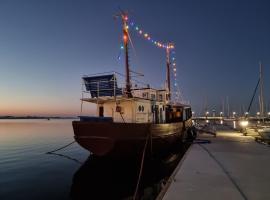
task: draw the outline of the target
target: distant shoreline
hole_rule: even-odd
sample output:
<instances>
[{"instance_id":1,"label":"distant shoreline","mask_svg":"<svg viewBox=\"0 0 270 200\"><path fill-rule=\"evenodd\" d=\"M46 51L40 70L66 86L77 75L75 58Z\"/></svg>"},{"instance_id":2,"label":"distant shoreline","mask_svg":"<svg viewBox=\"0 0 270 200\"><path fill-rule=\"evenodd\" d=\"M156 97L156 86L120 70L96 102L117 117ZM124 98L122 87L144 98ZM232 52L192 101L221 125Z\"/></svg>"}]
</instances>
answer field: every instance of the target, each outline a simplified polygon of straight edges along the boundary
<instances>
[{"instance_id":1,"label":"distant shoreline","mask_svg":"<svg viewBox=\"0 0 270 200\"><path fill-rule=\"evenodd\" d=\"M3 119L49 119L47 120L52 119L77 119L77 117L64 117L48 116L0 116L0 120Z\"/></svg>"}]
</instances>

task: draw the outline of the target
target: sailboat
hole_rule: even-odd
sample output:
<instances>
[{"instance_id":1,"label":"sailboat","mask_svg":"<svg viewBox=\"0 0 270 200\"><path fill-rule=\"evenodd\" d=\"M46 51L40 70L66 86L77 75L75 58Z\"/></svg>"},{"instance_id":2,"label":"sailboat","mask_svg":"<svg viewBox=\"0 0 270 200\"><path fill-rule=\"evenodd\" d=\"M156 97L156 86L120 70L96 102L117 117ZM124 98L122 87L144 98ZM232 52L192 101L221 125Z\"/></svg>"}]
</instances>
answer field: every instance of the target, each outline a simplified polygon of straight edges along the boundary
<instances>
[{"instance_id":1,"label":"sailboat","mask_svg":"<svg viewBox=\"0 0 270 200\"><path fill-rule=\"evenodd\" d=\"M81 97L81 101L91 103L96 105L96 116L80 116L80 121L72 121L75 140L84 148L88 150L93 154L97 156L122 157L131 157L141 155L142 151L147 155L161 155L169 152L173 145L182 145L183 140L187 138L194 138L196 134L195 130L192 125L192 114L190 105L186 105L179 102L173 102L171 99L170 76L170 50L174 47L171 45L166 46L166 58L167 62L166 69L166 75L167 85L165 89L155 89L149 86L140 88L134 87L131 83L129 60L129 42L128 16L126 12L121 12L120 16L122 20L123 28L123 40L125 56L125 88L119 88L117 81L116 73L87 76L82 77L83 82L85 89L91 96L90 98Z\"/></svg>"},{"instance_id":2,"label":"sailboat","mask_svg":"<svg viewBox=\"0 0 270 200\"><path fill-rule=\"evenodd\" d=\"M253 120L257 120L257 122L256 124L248 125L248 121L246 121L245 126L246 126L249 126L242 129L245 135L248 133L250 135L259 135L260 139L270 141L270 128L269 119L265 117L265 111L263 89L263 72L262 65L263 64L259 63L259 78L254 91L253 94L252 98L248 107L248 109L246 113L248 114L251 108L256 93L258 88L260 89L258 98L259 100L259 112L257 112L257 118ZM247 118L247 115L244 117Z\"/></svg>"}]
</instances>

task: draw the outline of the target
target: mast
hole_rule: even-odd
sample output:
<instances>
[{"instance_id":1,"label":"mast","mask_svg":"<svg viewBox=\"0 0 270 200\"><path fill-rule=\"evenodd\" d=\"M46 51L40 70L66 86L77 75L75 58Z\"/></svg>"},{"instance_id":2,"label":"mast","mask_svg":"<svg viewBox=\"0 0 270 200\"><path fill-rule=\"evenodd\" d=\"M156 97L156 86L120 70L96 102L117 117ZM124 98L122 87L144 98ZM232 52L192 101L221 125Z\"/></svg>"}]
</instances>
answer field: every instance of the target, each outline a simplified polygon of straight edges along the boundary
<instances>
[{"instance_id":1,"label":"mast","mask_svg":"<svg viewBox=\"0 0 270 200\"><path fill-rule=\"evenodd\" d=\"M173 45L170 43L169 43L166 49L166 79L168 94L168 99L170 102L171 98L171 86L170 82L171 84L170 77L170 49Z\"/></svg>"},{"instance_id":2,"label":"mast","mask_svg":"<svg viewBox=\"0 0 270 200\"><path fill-rule=\"evenodd\" d=\"M259 73L260 77L260 97L259 95L260 99L259 97L260 109L260 115L262 119L264 116L264 106L263 91L263 81L262 68L262 64L260 61L259 65L260 71L260 75Z\"/></svg>"},{"instance_id":3,"label":"mast","mask_svg":"<svg viewBox=\"0 0 270 200\"><path fill-rule=\"evenodd\" d=\"M125 54L125 62L126 80L126 86L125 95L129 98L131 98L132 97L131 90L130 71L129 64L128 47L129 36L128 32L128 28L127 23L128 17L127 13L122 12L121 15L123 26L123 39Z\"/></svg>"}]
</instances>

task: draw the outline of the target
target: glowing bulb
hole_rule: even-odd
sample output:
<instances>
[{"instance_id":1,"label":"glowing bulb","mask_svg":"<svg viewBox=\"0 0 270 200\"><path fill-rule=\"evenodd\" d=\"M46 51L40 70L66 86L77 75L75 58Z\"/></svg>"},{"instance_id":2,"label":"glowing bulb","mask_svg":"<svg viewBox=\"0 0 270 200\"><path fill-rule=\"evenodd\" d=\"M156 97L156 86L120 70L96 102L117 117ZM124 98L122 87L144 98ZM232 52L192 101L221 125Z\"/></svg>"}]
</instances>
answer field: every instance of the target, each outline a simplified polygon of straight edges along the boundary
<instances>
[{"instance_id":1,"label":"glowing bulb","mask_svg":"<svg viewBox=\"0 0 270 200\"><path fill-rule=\"evenodd\" d=\"M152 38L149 37L146 39L150 40Z\"/></svg>"},{"instance_id":2,"label":"glowing bulb","mask_svg":"<svg viewBox=\"0 0 270 200\"><path fill-rule=\"evenodd\" d=\"M147 38L148 36L147 32L146 34L145 32L144 37Z\"/></svg>"},{"instance_id":3,"label":"glowing bulb","mask_svg":"<svg viewBox=\"0 0 270 200\"><path fill-rule=\"evenodd\" d=\"M142 34L142 30L141 31L140 29L139 34Z\"/></svg>"},{"instance_id":4,"label":"glowing bulb","mask_svg":"<svg viewBox=\"0 0 270 200\"><path fill-rule=\"evenodd\" d=\"M128 41L127 40L127 36L125 34L123 37L124 42Z\"/></svg>"},{"instance_id":5,"label":"glowing bulb","mask_svg":"<svg viewBox=\"0 0 270 200\"><path fill-rule=\"evenodd\" d=\"M174 68L173 71L176 71L176 68Z\"/></svg>"},{"instance_id":6,"label":"glowing bulb","mask_svg":"<svg viewBox=\"0 0 270 200\"><path fill-rule=\"evenodd\" d=\"M122 44L120 48L123 49L124 49L124 46Z\"/></svg>"},{"instance_id":7,"label":"glowing bulb","mask_svg":"<svg viewBox=\"0 0 270 200\"><path fill-rule=\"evenodd\" d=\"M243 127L249 126L248 125L248 121L240 121L240 125Z\"/></svg>"},{"instance_id":8,"label":"glowing bulb","mask_svg":"<svg viewBox=\"0 0 270 200\"><path fill-rule=\"evenodd\" d=\"M173 66L176 66L176 63L173 63Z\"/></svg>"},{"instance_id":9,"label":"glowing bulb","mask_svg":"<svg viewBox=\"0 0 270 200\"><path fill-rule=\"evenodd\" d=\"M129 29L129 26L127 24L126 29Z\"/></svg>"}]
</instances>

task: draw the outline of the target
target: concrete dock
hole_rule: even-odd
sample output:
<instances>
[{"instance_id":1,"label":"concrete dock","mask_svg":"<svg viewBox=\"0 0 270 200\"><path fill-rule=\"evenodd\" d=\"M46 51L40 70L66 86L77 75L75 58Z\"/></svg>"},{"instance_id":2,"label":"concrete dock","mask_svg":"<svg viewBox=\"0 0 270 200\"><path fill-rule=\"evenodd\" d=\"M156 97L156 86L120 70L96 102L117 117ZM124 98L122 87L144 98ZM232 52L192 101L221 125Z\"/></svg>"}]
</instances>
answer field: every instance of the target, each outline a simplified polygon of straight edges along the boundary
<instances>
[{"instance_id":1,"label":"concrete dock","mask_svg":"<svg viewBox=\"0 0 270 200\"><path fill-rule=\"evenodd\" d=\"M248 136L244 136L240 133L228 130L224 131L217 131L217 136L215 137L203 134L198 137L201 139L209 139L212 143L200 143L192 145L178 166L163 190L157 199L170 200L174 200L178 199L185 200L196 200L200 199L215 200L219 199L230 200L254 199L259 200L270 200L270 147L266 145L260 144L254 141L254 137Z\"/></svg>"}]
</instances>

